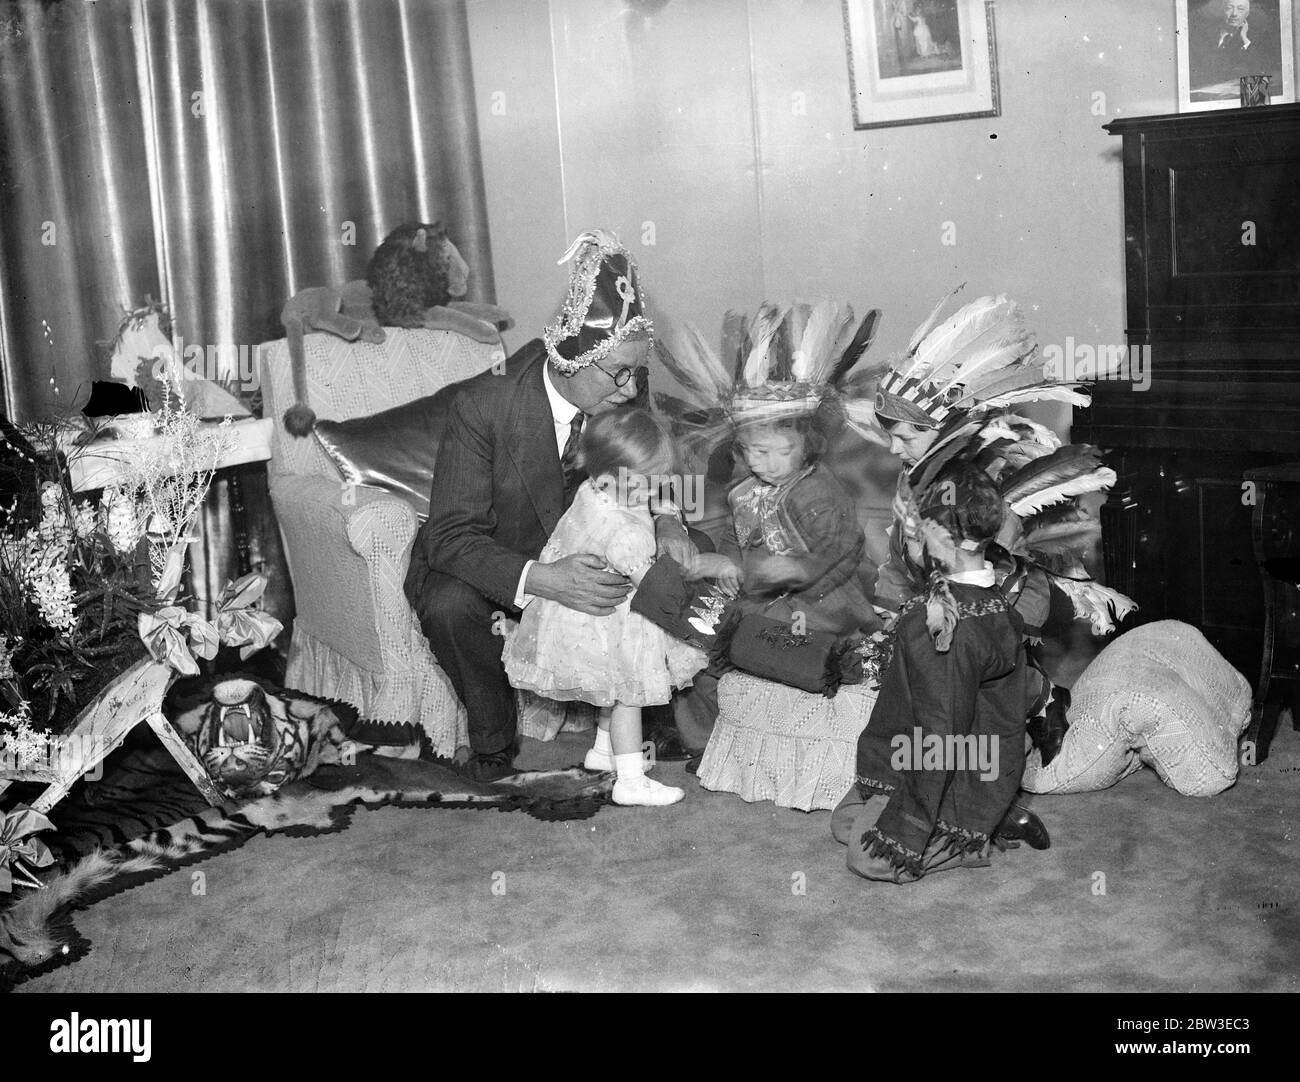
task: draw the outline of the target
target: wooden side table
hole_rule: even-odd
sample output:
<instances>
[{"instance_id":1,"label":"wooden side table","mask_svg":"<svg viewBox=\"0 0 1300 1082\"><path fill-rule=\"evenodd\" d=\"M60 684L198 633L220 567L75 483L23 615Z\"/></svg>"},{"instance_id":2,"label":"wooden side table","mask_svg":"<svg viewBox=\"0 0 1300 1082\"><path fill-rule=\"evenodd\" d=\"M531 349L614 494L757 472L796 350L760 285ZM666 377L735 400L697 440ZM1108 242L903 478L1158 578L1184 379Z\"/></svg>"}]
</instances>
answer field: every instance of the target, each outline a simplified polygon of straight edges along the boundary
<instances>
[{"instance_id":1,"label":"wooden side table","mask_svg":"<svg viewBox=\"0 0 1300 1082\"><path fill-rule=\"evenodd\" d=\"M120 481L127 465L147 450L161 444L160 436L138 439L104 440L91 443L80 449L70 462L70 471L74 491L79 493L108 487ZM248 417L232 422L229 428L231 436L230 446L217 464L217 470L245 463L269 460L270 442L274 424L272 420Z\"/></svg>"},{"instance_id":2,"label":"wooden side table","mask_svg":"<svg viewBox=\"0 0 1300 1082\"><path fill-rule=\"evenodd\" d=\"M230 442L217 464L210 491L196 523L199 541L190 550L187 589L195 595L201 611L210 616L224 582L256 570L250 535L250 518L244 503L244 480L255 476L240 468L269 461L274 421L247 417L233 421L229 427ZM162 445L160 436L135 439L99 440L86 445L70 458L69 469L75 493L102 489L121 482L129 463L148 450ZM214 551L215 544L234 546L229 557ZM282 600L277 616L292 616ZM266 503L264 479L256 487L262 494L261 505ZM214 505L225 493L227 505L218 509Z\"/></svg>"},{"instance_id":3,"label":"wooden side table","mask_svg":"<svg viewBox=\"0 0 1300 1082\"><path fill-rule=\"evenodd\" d=\"M1260 677L1256 689L1252 721L1245 738L1253 744L1255 763L1263 762L1276 729L1279 713L1284 704L1291 710L1293 727L1300 731L1300 697L1295 694L1300 678L1300 462L1245 470L1243 498L1253 499L1252 536L1255 557L1261 575L1265 599L1265 626Z\"/></svg>"}]
</instances>

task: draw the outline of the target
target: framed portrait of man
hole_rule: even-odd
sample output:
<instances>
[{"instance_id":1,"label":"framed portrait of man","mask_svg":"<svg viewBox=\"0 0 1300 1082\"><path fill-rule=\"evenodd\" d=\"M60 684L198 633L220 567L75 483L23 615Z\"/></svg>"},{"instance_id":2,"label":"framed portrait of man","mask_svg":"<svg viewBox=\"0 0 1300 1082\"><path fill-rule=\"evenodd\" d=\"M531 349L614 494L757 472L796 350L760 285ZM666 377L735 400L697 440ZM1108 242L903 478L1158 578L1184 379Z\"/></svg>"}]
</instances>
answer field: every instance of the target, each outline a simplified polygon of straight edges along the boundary
<instances>
[{"instance_id":1,"label":"framed portrait of man","mask_svg":"<svg viewBox=\"0 0 1300 1082\"><path fill-rule=\"evenodd\" d=\"M843 0L854 126L862 129L1000 115L993 5L981 0Z\"/></svg>"},{"instance_id":2,"label":"framed portrait of man","mask_svg":"<svg viewBox=\"0 0 1300 1082\"><path fill-rule=\"evenodd\" d=\"M1179 112L1241 107L1241 78L1268 76L1267 91L1259 97L1268 104L1294 101L1293 0L1177 0Z\"/></svg>"}]
</instances>

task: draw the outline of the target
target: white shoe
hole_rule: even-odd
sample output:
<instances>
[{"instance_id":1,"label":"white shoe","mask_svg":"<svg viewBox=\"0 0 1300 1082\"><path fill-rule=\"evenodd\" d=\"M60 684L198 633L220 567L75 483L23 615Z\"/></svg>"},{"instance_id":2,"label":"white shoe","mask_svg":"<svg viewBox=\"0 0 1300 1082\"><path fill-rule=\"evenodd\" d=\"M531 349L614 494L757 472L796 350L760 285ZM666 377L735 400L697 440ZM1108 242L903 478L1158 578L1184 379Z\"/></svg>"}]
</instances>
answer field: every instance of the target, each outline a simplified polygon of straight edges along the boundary
<instances>
[{"instance_id":1,"label":"white shoe","mask_svg":"<svg viewBox=\"0 0 1300 1082\"><path fill-rule=\"evenodd\" d=\"M616 765L612 754L600 752L594 746L586 754L584 761L584 768L588 770L606 772L614 770Z\"/></svg>"},{"instance_id":2,"label":"white shoe","mask_svg":"<svg viewBox=\"0 0 1300 1082\"><path fill-rule=\"evenodd\" d=\"M615 804L627 806L664 806L674 804L684 799L685 793L683 789L664 785L643 775L639 777L627 778L619 778L613 787L612 798Z\"/></svg>"}]
</instances>

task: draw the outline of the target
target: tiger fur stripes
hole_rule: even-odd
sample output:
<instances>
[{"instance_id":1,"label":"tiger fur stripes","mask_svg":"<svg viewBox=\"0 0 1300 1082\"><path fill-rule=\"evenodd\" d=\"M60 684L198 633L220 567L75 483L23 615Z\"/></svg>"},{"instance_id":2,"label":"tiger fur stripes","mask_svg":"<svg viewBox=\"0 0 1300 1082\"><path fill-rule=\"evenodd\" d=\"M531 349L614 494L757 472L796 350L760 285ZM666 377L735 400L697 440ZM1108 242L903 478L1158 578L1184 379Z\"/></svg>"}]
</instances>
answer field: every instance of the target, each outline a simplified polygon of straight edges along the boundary
<instances>
[{"instance_id":1,"label":"tiger fur stripes","mask_svg":"<svg viewBox=\"0 0 1300 1082\"><path fill-rule=\"evenodd\" d=\"M361 755L355 767L322 767L312 778L287 785L274 795L209 808L174 766L169 773L155 755L142 753L131 768L97 784L93 801L64 809L57 840L66 870L46 879L46 890L24 892L0 913L0 990L54 966L76 960L88 947L68 921L69 912L182 867L212 858L242 845L255 836L312 836L344 830L358 809L387 806L522 811L544 821L587 819L608 802L614 776L574 768L520 773L492 783L476 783L463 778L449 764Z\"/></svg>"}]
</instances>

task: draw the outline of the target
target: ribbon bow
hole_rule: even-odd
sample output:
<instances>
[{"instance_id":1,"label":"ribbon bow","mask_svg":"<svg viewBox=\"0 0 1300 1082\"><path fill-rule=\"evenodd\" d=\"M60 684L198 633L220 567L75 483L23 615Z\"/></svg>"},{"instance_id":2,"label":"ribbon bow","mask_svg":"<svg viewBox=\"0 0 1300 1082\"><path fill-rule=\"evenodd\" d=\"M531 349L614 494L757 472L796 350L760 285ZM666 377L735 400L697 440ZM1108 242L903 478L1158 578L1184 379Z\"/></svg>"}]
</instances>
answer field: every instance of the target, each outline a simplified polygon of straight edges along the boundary
<instances>
[{"instance_id":1,"label":"ribbon bow","mask_svg":"<svg viewBox=\"0 0 1300 1082\"><path fill-rule=\"evenodd\" d=\"M217 630L207 620L179 606L167 606L152 613L141 613L138 617L139 634L151 657L156 661L164 663L181 675L196 676L199 671L194 655L207 659L215 657L219 644Z\"/></svg>"},{"instance_id":2,"label":"ribbon bow","mask_svg":"<svg viewBox=\"0 0 1300 1082\"><path fill-rule=\"evenodd\" d=\"M222 642L231 646L240 645L240 658L245 660L252 654L270 644L283 628L282 623L269 614L253 607L265 591L268 579L264 573L253 572L227 584L217 605L217 628Z\"/></svg>"},{"instance_id":3,"label":"ribbon bow","mask_svg":"<svg viewBox=\"0 0 1300 1082\"><path fill-rule=\"evenodd\" d=\"M171 601L175 599L179 590L184 569L185 555L188 545L197 539L193 537L183 537L176 543L170 546L166 554L156 590L156 595L159 600ZM159 522L156 514L149 524L149 532L163 532L171 525L165 521Z\"/></svg>"},{"instance_id":4,"label":"ribbon bow","mask_svg":"<svg viewBox=\"0 0 1300 1082\"><path fill-rule=\"evenodd\" d=\"M54 857L44 842L30 835L54 828L53 824L43 814L21 804L0 818L0 892L11 892L15 884L39 889L44 885L32 874L32 870L46 867L54 863Z\"/></svg>"}]
</instances>

